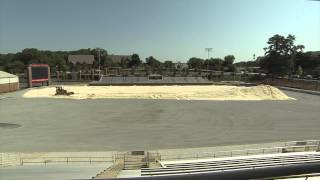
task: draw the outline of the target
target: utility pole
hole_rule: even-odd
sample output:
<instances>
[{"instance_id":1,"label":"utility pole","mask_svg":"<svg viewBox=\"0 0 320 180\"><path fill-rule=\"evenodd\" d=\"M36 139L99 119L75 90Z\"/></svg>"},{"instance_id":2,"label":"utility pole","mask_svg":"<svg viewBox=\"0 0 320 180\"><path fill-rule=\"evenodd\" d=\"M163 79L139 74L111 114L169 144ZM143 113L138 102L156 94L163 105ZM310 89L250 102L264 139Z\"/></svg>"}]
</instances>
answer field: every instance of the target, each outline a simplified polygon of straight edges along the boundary
<instances>
[{"instance_id":1,"label":"utility pole","mask_svg":"<svg viewBox=\"0 0 320 180\"><path fill-rule=\"evenodd\" d=\"M100 73L100 47L98 50L98 59L99 63L98 61L99 64L98 68Z\"/></svg>"},{"instance_id":2,"label":"utility pole","mask_svg":"<svg viewBox=\"0 0 320 180\"><path fill-rule=\"evenodd\" d=\"M210 55L211 51L212 53L213 48L205 48L205 52L206 50L208 54L208 61L210 57Z\"/></svg>"},{"instance_id":3,"label":"utility pole","mask_svg":"<svg viewBox=\"0 0 320 180\"><path fill-rule=\"evenodd\" d=\"M101 66L100 53L100 48L97 48L98 52L98 65L99 79L101 75Z\"/></svg>"},{"instance_id":4,"label":"utility pole","mask_svg":"<svg viewBox=\"0 0 320 180\"><path fill-rule=\"evenodd\" d=\"M208 54L207 65L207 73L206 71L207 75L207 78L209 78L209 67L208 69L209 64L210 54L212 52L213 48L205 48L205 52L206 50Z\"/></svg>"}]
</instances>

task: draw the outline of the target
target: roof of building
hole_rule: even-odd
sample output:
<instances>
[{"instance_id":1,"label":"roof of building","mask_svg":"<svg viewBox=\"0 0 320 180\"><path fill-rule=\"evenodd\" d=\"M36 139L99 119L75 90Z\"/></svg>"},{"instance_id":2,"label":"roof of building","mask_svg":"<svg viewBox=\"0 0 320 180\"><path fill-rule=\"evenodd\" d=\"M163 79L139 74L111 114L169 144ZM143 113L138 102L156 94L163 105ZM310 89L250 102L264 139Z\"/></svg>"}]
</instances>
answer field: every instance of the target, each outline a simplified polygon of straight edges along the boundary
<instances>
[{"instance_id":1,"label":"roof of building","mask_svg":"<svg viewBox=\"0 0 320 180\"><path fill-rule=\"evenodd\" d=\"M306 53L310 53L311 55L317 57L315 56L320 56L320 51L310 51Z\"/></svg>"},{"instance_id":2,"label":"roof of building","mask_svg":"<svg viewBox=\"0 0 320 180\"><path fill-rule=\"evenodd\" d=\"M76 63L83 64L93 64L94 60L94 56L92 55L69 55L68 57L68 61L74 64L78 64Z\"/></svg>"},{"instance_id":3,"label":"roof of building","mask_svg":"<svg viewBox=\"0 0 320 180\"><path fill-rule=\"evenodd\" d=\"M3 71L0 71L0 78L16 78L17 76L13 74L8 73Z\"/></svg>"},{"instance_id":4,"label":"roof of building","mask_svg":"<svg viewBox=\"0 0 320 180\"><path fill-rule=\"evenodd\" d=\"M111 59L113 61L111 62L117 63L121 63L121 59L122 60L128 59L131 60L131 55L108 55L107 57Z\"/></svg>"}]
</instances>

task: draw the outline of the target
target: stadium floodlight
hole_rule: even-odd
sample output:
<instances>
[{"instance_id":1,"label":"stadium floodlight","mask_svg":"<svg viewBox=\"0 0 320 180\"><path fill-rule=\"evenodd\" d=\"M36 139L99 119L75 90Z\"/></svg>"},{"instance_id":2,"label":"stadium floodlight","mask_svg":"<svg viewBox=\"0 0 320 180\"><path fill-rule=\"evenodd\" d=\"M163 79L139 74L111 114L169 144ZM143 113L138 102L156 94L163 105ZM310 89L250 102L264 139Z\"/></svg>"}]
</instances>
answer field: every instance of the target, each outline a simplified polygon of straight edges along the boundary
<instances>
[{"instance_id":1,"label":"stadium floodlight","mask_svg":"<svg viewBox=\"0 0 320 180\"><path fill-rule=\"evenodd\" d=\"M99 73L101 68L100 66L101 62L100 61L100 47L98 50L98 55L99 67L98 65Z\"/></svg>"},{"instance_id":2,"label":"stadium floodlight","mask_svg":"<svg viewBox=\"0 0 320 180\"><path fill-rule=\"evenodd\" d=\"M98 52L98 66L99 78L101 75L101 63L100 52L101 48L96 48L96 49Z\"/></svg>"},{"instance_id":3,"label":"stadium floodlight","mask_svg":"<svg viewBox=\"0 0 320 180\"><path fill-rule=\"evenodd\" d=\"M206 50L208 54L208 61L210 58L210 53L212 52L213 48L205 48L205 52ZM207 77L209 77L208 71L209 71L208 65L209 67L209 62L207 62L207 70L206 74L207 72Z\"/></svg>"},{"instance_id":4,"label":"stadium floodlight","mask_svg":"<svg viewBox=\"0 0 320 180\"><path fill-rule=\"evenodd\" d=\"M212 52L213 48L205 48L205 50L208 54L208 60L210 57L210 53Z\"/></svg>"}]
</instances>

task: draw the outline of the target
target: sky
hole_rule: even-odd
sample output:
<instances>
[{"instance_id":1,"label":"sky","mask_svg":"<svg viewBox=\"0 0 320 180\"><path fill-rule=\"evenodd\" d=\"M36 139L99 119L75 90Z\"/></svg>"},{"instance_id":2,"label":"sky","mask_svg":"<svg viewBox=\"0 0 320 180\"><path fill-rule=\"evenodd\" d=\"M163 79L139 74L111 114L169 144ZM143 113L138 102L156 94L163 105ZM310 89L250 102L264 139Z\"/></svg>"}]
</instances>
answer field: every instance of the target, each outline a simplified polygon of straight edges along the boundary
<instances>
[{"instance_id":1,"label":"sky","mask_svg":"<svg viewBox=\"0 0 320 180\"><path fill-rule=\"evenodd\" d=\"M37 48L43 50L74 50L82 48L94 48L98 47L106 49L109 54L127 54L138 53L142 59L151 55L160 60L169 60L185 62L191 57L207 58L205 48L209 47L213 49L209 57L217 57L222 58L230 53L236 57L236 61L245 61L253 59L253 54L259 56L264 54L263 48L267 46L267 39L276 34L286 35L291 34L295 35L297 39L296 43L305 45L305 51L320 51L320 1L298 0L0 0L0 53L14 53L26 48Z\"/></svg>"}]
</instances>

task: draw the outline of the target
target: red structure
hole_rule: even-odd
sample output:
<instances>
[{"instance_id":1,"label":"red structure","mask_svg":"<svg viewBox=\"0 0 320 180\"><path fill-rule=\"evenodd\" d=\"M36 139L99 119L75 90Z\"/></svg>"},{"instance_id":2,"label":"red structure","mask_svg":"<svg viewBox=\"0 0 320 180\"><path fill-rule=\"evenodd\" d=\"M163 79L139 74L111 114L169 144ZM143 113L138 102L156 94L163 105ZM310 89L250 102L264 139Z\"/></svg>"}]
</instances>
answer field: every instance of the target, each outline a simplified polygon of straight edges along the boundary
<instances>
[{"instance_id":1,"label":"red structure","mask_svg":"<svg viewBox=\"0 0 320 180\"><path fill-rule=\"evenodd\" d=\"M30 88L34 86L32 85L35 83L40 83L43 85L44 82L46 82L48 86L50 83L50 66L47 64L30 64L27 69L28 81L28 85Z\"/></svg>"}]
</instances>

